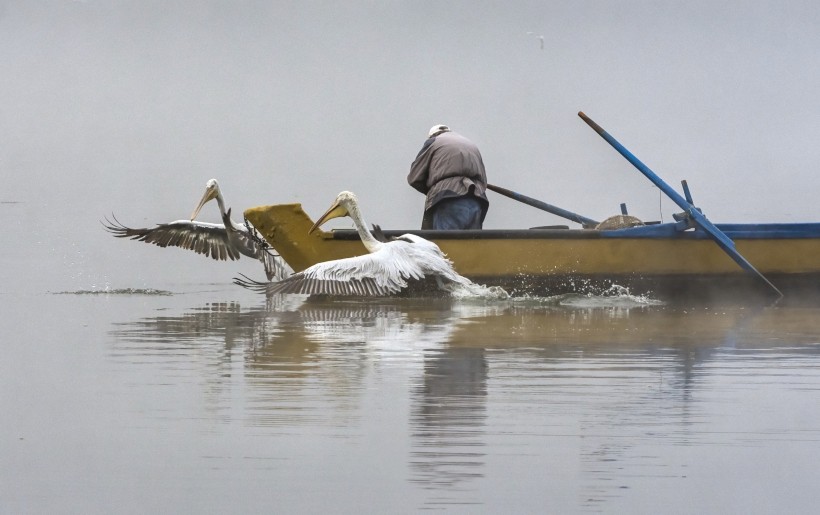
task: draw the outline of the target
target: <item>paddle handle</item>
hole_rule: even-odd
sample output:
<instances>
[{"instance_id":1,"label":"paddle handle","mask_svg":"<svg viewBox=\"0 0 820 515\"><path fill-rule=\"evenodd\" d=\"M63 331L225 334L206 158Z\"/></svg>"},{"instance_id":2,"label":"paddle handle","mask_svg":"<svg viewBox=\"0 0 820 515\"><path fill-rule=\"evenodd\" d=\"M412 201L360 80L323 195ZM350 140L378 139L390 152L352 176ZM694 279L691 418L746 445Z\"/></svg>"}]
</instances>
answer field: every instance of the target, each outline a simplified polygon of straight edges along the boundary
<instances>
[{"instance_id":1,"label":"paddle handle","mask_svg":"<svg viewBox=\"0 0 820 515\"><path fill-rule=\"evenodd\" d=\"M550 213L580 224L585 228L595 228L600 222L533 198L489 183L486 188L515 200Z\"/></svg>"}]
</instances>

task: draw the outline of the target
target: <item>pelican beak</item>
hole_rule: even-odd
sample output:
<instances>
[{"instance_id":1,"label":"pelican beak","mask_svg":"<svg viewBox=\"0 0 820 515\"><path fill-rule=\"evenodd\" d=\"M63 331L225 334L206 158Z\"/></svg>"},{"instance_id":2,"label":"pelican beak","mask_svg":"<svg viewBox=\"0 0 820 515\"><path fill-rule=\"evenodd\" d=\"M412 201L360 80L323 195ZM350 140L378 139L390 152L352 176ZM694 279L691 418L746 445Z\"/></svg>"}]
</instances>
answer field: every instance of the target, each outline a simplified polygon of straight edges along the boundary
<instances>
[{"instance_id":1,"label":"pelican beak","mask_svg":"<svg viewBox=\"0 0 820 515\"><path fill-rule=\"evenodd\" d=\"M206 190L198 204L192 214L189 220L195 220L200 211L207 202L216 198L216 188L209 186Z\"/></svg>"},{"instance_id":2,"label":"pelican beak","mask_svg":"<svg viewBox=\"0 0 820 515\"><path fill-rule=\"evenodd\" d=\"M334 202L334 203L319 219L311 228L308 233L308 235L312 233L324 223L330 219L348 216L348 210L338 202Z\"/></svg>"}]
</instances>

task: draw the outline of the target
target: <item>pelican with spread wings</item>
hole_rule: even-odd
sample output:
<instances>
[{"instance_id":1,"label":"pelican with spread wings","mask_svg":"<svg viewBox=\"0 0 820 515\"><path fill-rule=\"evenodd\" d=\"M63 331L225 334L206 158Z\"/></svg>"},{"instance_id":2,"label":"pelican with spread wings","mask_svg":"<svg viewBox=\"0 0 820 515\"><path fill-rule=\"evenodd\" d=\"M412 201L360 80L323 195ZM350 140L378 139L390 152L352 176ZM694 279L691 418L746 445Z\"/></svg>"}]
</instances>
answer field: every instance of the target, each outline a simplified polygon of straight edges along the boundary
<instances>
[{"instance_id":1,"label":"pelican with spread wings","mask_svg":"<svg viewBox=\"0 0 820 515\"><path fill-rule=\"evenodd\" d=\"M405 234L389 241L380 241L369 231L360 209L356 195L348 191L342 191L328 210L311 228L310 233L332 218L347 216L351 218L368 253L363 255L318 263L279 282L262 283L248 279L234 279L235 283L270 295L278 293L377 296L384 296L398 293L407 288L410 282L431 278L435 279L440 290L450 291L455 285L471 285L472 281L456 273L451 262L435 243L413 234Z\"/></svg>"},{"instance_id":2,"label":"pelican with spread wings","mask_svg":"<svg viewBox=\"0 0 820 515\"><path fill-rule=\"evenodd\" d=\"M163 247L173 246L187 249L217 260L238 260L242 255L258 259L263 265L268 281L284 279L291 271L279 256L271 252L269 245L248 225L240 225L231 219L231 208L227 209L217 180L212 178L206 184L206 190L191 216L189 220L178 220L167 223L159 224L152 228L130 228L122 224L112 215L113 221L107 219L103 226L116 237L137 240ZM210 201L216 199L222 219L222 224L200 222L195 220L202 208Z\"/></svg>"}]
</instances>

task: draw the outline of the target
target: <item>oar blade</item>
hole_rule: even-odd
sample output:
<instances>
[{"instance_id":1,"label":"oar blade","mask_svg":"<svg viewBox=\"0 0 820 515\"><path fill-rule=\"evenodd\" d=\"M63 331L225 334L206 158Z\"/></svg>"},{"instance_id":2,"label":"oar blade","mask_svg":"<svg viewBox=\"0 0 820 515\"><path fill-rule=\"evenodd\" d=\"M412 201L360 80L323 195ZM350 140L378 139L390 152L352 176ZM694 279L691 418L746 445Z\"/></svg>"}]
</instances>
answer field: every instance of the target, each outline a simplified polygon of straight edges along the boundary
<instances>
[{"instance_id":1,"label":"oar blade","mask_svg":"<svg viewBox=\"0 0 820 515\"><path fill-rule=\"evenodd\" d=\"M696 224L710 236L720 248L744 270L751 275L757 278L768 287L771 292L775 294L779 298L783 297L783 293L760 272L741 254L736 250L734 242L724 233L707 219L705 216L693 209L689 212Z\"/></svg>"}]
</instances>

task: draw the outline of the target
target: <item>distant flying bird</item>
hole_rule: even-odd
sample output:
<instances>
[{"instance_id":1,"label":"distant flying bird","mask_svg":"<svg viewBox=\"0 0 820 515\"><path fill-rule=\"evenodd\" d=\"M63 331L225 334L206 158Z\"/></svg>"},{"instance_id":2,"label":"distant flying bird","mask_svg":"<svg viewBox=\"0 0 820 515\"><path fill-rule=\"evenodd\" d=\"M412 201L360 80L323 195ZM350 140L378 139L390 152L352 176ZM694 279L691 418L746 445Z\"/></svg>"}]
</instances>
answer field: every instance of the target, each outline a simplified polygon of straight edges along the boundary
<instances>
[{"instance_id":1,"label":"distant flying bird","mask_svg":"<svg viewBox=\"0 0 820 515\"><path fill-rule=\"evenodd\" d=\"M114 217L114 222L107 219L103 226L116 237L137 240L163 247L173 246L191 250L217 260L237 260L243 255L257 259L262 263L268 280L279 280L289 275L290 271L281 258L270 251L269 246L250 226L244 226L236 223L230 218L231 209L226 210L222 194L216 179L210 179L206 185L206 190L189 220L179 220L163 224L159 224L152 228L130 228L123 225ZM217 201L223 223L219 224L194 221L203 206L213 199Z\"/></svg>"},{"instance_id":2,"label":"distant flying bird","mask_svg":"<svg viewBox=\"0 0 820 515\"><path fill-rule=\"evenodd\" d=\"M530 31L527 31L526 34L529 35L536 37L540 42L540 46L541 50L544 50L544 36L542 35L535 36L534 32Z\"/></svg>"},{"instance_id":3,"label":"distant flying bird","mask_svg":"<svg viewBox=\"0 0 820 515\"><path fill-rule=\"evenodd\" d=\"M234 279L235 283L270 295L280 293L379 296L396 294L408 287L408 281L419 281L428 277L435 279L440 290L450 291L455 285L472 285L471 281L455 272L451 262L435 243L412 234L405 234L387 242L381 242L369 231L360 210L357 197L351 192L343 191L324 215L310 229L310 234L329 219L346 216L352 218L357 231L369 254L318 263L279 282L262 283L248 279Z\"/></svg>"}]
</instances>

